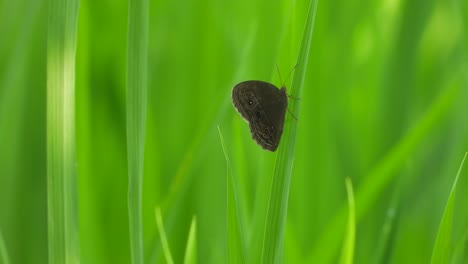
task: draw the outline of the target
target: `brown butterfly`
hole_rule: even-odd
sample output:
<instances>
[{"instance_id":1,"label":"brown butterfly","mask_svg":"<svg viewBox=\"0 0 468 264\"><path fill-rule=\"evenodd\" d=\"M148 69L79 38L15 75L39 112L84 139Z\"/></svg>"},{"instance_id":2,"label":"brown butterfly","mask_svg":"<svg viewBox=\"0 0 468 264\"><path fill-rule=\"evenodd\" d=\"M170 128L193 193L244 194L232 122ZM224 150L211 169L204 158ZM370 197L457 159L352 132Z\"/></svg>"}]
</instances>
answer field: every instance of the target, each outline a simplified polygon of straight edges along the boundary
<instances>
[{"instance_id":1,"label":"brown butterfly","mask_svg":"<svg viewBox=\"0 0 468 264\"><path fill-rule=\"evenodd\" d=\"M251 80L242 82L238 84L233 88L232 95L233 104L236 109L249 124L252 137L262 148L273 152L278 148L283 130L286 110L288 105L288 97L284 84L280 90L272 84L262 81Z\"/></svg>"}]
</instances>

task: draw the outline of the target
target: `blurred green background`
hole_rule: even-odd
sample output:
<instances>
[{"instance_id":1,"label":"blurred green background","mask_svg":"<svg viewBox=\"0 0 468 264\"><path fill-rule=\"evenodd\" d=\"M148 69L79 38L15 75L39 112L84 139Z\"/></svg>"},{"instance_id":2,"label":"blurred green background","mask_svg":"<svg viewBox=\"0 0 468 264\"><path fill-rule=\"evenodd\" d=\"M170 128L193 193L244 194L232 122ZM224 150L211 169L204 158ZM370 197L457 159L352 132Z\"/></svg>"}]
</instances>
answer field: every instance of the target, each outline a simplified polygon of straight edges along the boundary
<instances>
[{"instance_id":1,"label":"blurred green background","mask_svg":"<svg viewBox=\"0 0 468 264\"><path fill-rule=\"evenodd\" d=\"M312 44L298 117L298 131L291 184L285 242L284 263L335 263L340 253L339 248L329 241L329 224L346 203L345 177L351 177L357 194L368 193L355 203L358 216L355 263L428 263L448 196L462 158L468 147L468 0L374 0L352 1L320 1L318 5ZM234 174L238 181L240 212L247 249L262 246L251 240L255 220L264 215L276 154L264 151L252 141L247 125L234 110L230 101L232 87L239 82L251 79L265 80L280 86L275 63L284 77L295 66L309 4L306 0L238 0L150 1L148 114L145 153L144 192L144 224L145 254L149 263L164 263L155 222L154 207L161 206L168 239L176 263L182 262L192 216L197 216L197 249L199 263L223 263L226 255L226 164L217 130L218 125L224 136ZM125 106L128 1L98 1L80 0L76 68L76 124L81 256L83 263L130 263L127 199L127 171ZM46 52L48 0L0 0L0 230L12 263L47 263L46 116ZM453 232L454 263L468 263L468 171L465 167L458 182ZM331 230L344 238L344 228Z\"/></svg>"}]
</instances>

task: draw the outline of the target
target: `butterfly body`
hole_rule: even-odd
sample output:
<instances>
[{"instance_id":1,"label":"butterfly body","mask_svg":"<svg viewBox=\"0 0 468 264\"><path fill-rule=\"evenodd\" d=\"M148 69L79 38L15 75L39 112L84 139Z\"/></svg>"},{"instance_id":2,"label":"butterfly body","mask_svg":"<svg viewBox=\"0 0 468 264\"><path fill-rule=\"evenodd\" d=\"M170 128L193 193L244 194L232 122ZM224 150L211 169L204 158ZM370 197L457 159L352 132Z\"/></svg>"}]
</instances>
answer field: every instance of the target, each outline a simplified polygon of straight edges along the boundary
<instances>
[{"instance_id":1,"label":"butterfly body","mask_svg":"<svg viewBox=\"0 0 468 264\"><path fill-rule=\"evenodd\" d=\"M249 124L250 129L253 139L263 148L270 151L275 151L278 147L283 130L286 110L288 105L288 99L285 86L279 89L272 84L266 82L253 80L239 83L233 88L232 95L233 104L236 109Z\"/></svg>"}]
</instances>

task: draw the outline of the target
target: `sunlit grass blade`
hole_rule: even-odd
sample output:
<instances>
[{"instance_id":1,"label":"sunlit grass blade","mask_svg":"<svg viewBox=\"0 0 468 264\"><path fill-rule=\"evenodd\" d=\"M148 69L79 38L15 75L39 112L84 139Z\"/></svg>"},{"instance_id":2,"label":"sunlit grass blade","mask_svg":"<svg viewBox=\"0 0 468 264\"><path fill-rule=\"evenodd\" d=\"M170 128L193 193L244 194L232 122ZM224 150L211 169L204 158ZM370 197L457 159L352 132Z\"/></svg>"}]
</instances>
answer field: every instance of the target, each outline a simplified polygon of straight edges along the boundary
<instances>
[{"instance_id":1,"label":"sunlit grass blade","mask_svg":"<svg viewBox=\"0 0 468 264\"><path fill-rule=\"evenodd\" d=\"M197 263L197 245L196 241L197 235L197 223L196 216L193 216L188 237L187 242L184 258L184 264L193 264Z\"/></svg>"},{"instance_id":2,"label":"sunlit grass blade","mask_svg":"<svg viewBox=\"0 0 468 264\"><path fill-rule=\"evenodd\" d=\"M468 153L467 151L464 156L459 168L452 187L442 218L439 228L432 254L431 263L448 263L449 261L451 250L451 245L452 231L453 219L455 200L456 189L459 176L462 170L464 162Z\"/></svg>"},{"instance_id":3,"label":"sunlit grass blade","mask_svg":"<svg viewBox=\"0 0 468 264\"><path fill-rule=\"evenodd\" d=\"M383 190L396 174L395 173L418 146L421 141L433 130L435 126L446 114L459 93L462 86L458 81L449 83L449 85L431 106L423 117L418 121L410 132L399 143L394 146L383 160L379 162L375 168L366 176L364 181L356 193L355 200L359 206L356 210L356 221L358 222L371 208L377 198ZM320 262L330 262L339 247L346 220L345 207L343 206L331 220L316 240L321 242L316 244L308 259L309 263Z\"/></svg>"},{"instance_id":4,"label":"sunlit grass blade","mask_svg":"<svg viewBox=\"0 0 468 264\"><path fill-rule=\"evenodd\" d=\"M4 240L3 235L0 229L0 257L1 263L8 264L10 263L9 258L9 257L5 241Z\"/></svg>"},{"instance_id":5,"label":"sunlit grass blade","mask_svg":"<svg viewBox=\"0 0 468 264\"><path fill-rule=\"evenodd\" d=\"M128 165L128 205L130 236L131 258L133 264L139 264L144 263L144 252L142 210L142 201L144 152L147 106L147 69L148 47L149 9L149 4L148 0L129 0L129 7L128 23L127 86L127 143Z\"/></svg>"},{"instance_id":6,"label":"sunlit grass blade","mask_svg":"<svg viewBox=\"0 0 468 264\"><path fill-rule=\"evenodd\" d=\"M167 263L169 264L173 264L174 262L172 256L164 227L160 208L156 208L155 215L156 217L156 221L159 232L164 255Z\"/></svg>"},{"instance_id":7,"label":"sunlit grass blade","mask_svg":"<svg viewBox=\"0 0 468 264\"><path fill-rule=\"evenodd\" d=\"M347 231L346 236L344 240L342 253L341 258L341 264L352 264L354 259L355 237L356 230L355 211L355 207L354 194L352 184L350 178L346 178L346 186L348 201L348 214Z\"/></svg>"},{"instance_id":8,"label":"sunlit grass blade","mask_svg":"<svg viewBox=\"0 0 468 264\"><path fill-rule=\"evenodd\" d=\"M78 219L78 200L77 193L75 131L75 65L77 29L79 0L52 0L49 4L48 37L47 48L47 165L48 209L48 235L49 263L80 263Z\"/></svg>"},{"instance_id":9,"label":"sunlit grass blade","mask_svg":"<svg viewBox=\"0 0 468 264\"><path fill-rule=\"evenodd\" d=\"M285 124L283 138L276 161L270 194L268 208L265 225L262 255L262 263L277 263L282 262L283 248L289 191L293 163L296 138L297 123L299 121L289 118L290 122ZM312 0L310 4L303 37L297 60L298 67L295 72L290 91L292 97L300 98L302 93L302 89L309 57L315 18L318 0ZM300 121L300 100L290 100L289 108Z\"/></svg>"},{"instance_id":10,"label":"sunlit grass blade","mask_svg":"<svg viewBox=\"0 0 468 264\"><path fill-rule=\"evenodd\" d=\"M236 188L235 183L230 167L230 162L228 154L220 128L218 125L218 130L221 143L224 155L226 160L227 174L227 233L227 257L228 263L245 263L242 235L241 226L239 221L239 217L238 202Z\"/></svg>"}]
</instances>

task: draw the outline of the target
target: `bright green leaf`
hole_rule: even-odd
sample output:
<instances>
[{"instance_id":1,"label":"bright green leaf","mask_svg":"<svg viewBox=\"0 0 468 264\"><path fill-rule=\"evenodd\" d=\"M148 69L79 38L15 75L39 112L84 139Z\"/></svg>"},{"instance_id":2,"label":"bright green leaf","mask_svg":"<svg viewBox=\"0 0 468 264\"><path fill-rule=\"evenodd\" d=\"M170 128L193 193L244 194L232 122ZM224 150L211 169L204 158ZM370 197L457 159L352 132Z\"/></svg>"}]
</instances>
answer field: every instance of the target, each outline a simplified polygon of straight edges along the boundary
<instances>
[{"instance_id":1,"label":"bright green leaf","mask_svg":"<svg viewBox=\"0 0 468 264\"><path fill-rule=\"evenodd\" d=\"M197 263L197 234L197 223L196 216L193 216L188 237L187 242L184 259L184 264L193 264Z\"/></svg>"},{"instance_id":2,"label":"bright green leaf","mask_svg":"<svg viewBox=\"0 0 468 264\"><path fill-rule=\"evenodd\" d=\"M341 264L352 264L354 256L355 238L356 230L355 207L354 194L352 184L350 178L346 178L346 186L348 201L348 214L347 231L346 236L344 240L341 259Z\"/></svg>"},{"instance_id":3,"label":"bright green leaf","mask_svg":"<svg viewBox=\"0 0 468 264\"><path fill-rule=\"evenodd\" d=\"M155 212L156 220L159 232L164 255L168 264L172 264L174 263L167 238L163 222L160 208L158 207Z\"/></svg>"},{"instance_id":4,"label":"bright green leaf","mask_svg":"<svg viewBox=\"0 0 468 264\"><path fill-rule=\"evenodd\" d=\"M466 153L460 165L449 196L439 228L432 255L431 263L437 264L438 263L448 263L450 258L453 220L454 209L456 188L458 180L460 174L465 160L468 153Z\"/></svg>"},{"instance_id":5,"label":"bright green leaf","mask_svg":"<svg viewBox=\"0 0 468 264\"><path fill-rule=\"evenodd\" d=\"M230 162L222 134L218 125L218 130L223 151L226 160L227 174L227 183L228 187L227 192L228 192L227 203L228 216L227 225L228 230L227 241L227 257L228 263L245 263L243 244L241 227L239 219L239 215L237 194L233 177L230 167Z\"/></svg>"}]
</instances>

